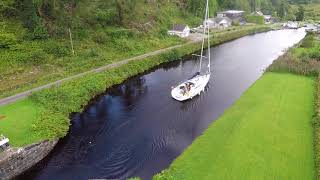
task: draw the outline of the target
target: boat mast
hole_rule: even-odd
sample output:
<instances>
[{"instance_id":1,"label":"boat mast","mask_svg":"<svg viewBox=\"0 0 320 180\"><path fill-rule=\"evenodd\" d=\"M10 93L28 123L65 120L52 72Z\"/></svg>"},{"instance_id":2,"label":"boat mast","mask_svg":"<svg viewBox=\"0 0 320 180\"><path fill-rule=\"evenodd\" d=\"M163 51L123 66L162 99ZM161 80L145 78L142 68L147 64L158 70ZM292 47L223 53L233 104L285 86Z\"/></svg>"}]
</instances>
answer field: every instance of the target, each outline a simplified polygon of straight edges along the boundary
<instances>
[{"instance_id":1,"label":"boat mast","mask_svg":"<svg viewBox=\"0 0 320 180\"><path fill-rule=\"evenodd\" d=\"M204 20L205 24L204 22L203 35L204 35L203 38L201 51L200 62L199 72L201 72L202 61L204 56L203 53L204 55L204 48L205 40L207 37L208 41L208 52L209 64L208 66L209 70L208 70L210 73L210 44L209 35L210 37L209 31L210 29L208 25L207 26L207 22L209 18L209 0L207 0L206 3L206 7Z\"/></svg>"},{"instance_id":2,"label":"boat mast","mask_svg":"<svg viewBox=\"0 0 320 180\"><path fill-rule=\"evenodd\" d=\"M210 44L210 29L208 25L207 28L207 32L208 30L207 34L208 50L208 61L209 59L208 64L208 71L210 74L211 70L211 59ZM205 15L207 16L206 18L208 21L209 17L209 13L210 15L209 10L209 0L207 0L206 11L207 14Z\"/></svg>"}]
</instances>

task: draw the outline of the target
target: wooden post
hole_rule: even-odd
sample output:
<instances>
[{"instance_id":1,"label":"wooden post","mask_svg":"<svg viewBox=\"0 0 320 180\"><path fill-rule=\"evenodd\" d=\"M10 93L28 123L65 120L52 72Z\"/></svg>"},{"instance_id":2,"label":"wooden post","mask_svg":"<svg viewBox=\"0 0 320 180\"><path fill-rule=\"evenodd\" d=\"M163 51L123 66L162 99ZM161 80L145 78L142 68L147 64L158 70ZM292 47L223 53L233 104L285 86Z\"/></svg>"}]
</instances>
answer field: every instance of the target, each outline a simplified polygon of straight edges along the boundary
<instances>
[{"instance_id":1,"label":"wooden post","mask_svg":"<svg viewBox=\"0 0 320 180\"><path fill-rule=\"evenodd\" d=\"M68 30L69 32L70 41L71 45L72 55L76 55L75 54L73 43L71 31L70 27Z\"/></svg>"}]
</instances>

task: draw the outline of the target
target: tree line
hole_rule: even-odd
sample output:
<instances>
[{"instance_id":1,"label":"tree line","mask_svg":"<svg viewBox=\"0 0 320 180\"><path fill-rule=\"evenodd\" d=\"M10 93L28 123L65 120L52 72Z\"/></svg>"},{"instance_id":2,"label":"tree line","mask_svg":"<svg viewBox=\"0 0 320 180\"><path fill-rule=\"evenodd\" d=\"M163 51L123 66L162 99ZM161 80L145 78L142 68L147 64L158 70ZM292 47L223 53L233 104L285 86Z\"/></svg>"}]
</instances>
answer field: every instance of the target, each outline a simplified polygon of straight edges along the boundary
<instances>
[{"instance_id":1,"label":"tree line","mask_svg":"<svg viewBox=\"0 0 320 180\"><path fill-rule=\"evenodd\" d=\"M199 0L97 0L93 1L89 0L0 0L0 14L2 18L6 18L13 17L20 18L26 27L35 34L35 37L44 38L49 34L50 35L57 34L59 31L59 27L69 27L76 26L85 23L89 26L93 25L97 21L100 23L108 25L117 25L121 26L126 24L137 12L135 11L136 7L145 4L149 5L151 10L155 10L159 7L164 6L168 3L174 4L179 7L183 11L197 16L202 17L205 6L205 3L200 3ZM229 9L239 9L244 10L247 12L253 12L259 10L266 14L272 14L281 18L283 18L290 15L290 3L305 4L320 1L320 0L210 0L210 13L212 17L217 11ZM82 6L81 9L77 9L80 4L88 4L88 6L95 5L94 12L89 12L81 17L81 13L86 12L86 6ZM301 17L302 13L298 15L294 15Z\"/></svg>"}]
</instances>

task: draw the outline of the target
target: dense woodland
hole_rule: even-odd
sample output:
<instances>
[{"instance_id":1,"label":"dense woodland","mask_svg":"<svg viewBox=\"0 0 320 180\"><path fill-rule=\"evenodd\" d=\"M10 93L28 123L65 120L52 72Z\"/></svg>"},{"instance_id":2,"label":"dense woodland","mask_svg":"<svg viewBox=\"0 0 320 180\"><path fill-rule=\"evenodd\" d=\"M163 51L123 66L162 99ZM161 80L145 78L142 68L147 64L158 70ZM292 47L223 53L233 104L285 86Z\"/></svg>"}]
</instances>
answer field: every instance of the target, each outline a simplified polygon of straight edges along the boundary
<instances>
[{"instance_id":1,"label":"dense woodland","mask_svg":"<svg viewBox=\"0 0 320 180\"><path fill-rule=\"evenodd\" d=\"M15 18L21 20L26 28L34 34L34 38L47 38L48 36L64 34L66 27L77 28L103 26L117 26L132 27L142 29L147 28L155 22L167 25L173 23L167 18L173 15L169 13L175 13L183 16L194 15L198 17L202 16L205 3L199 3L199 0L122 0L113 0L109 1L101 0L15 0L1 0L0 5L0 11L2 18ZM231 9L241 9L247 12L251 12L256 10L260 10L267 14L272 14L282 18L288 17L293 18L294 13L290 11L290 4L307 4L320 1L320 0L230 0L210 0L211 8L211 16L218 10ZM166 15L162 8L174 9L167 11Z\"/></svg>"}]
</instances>

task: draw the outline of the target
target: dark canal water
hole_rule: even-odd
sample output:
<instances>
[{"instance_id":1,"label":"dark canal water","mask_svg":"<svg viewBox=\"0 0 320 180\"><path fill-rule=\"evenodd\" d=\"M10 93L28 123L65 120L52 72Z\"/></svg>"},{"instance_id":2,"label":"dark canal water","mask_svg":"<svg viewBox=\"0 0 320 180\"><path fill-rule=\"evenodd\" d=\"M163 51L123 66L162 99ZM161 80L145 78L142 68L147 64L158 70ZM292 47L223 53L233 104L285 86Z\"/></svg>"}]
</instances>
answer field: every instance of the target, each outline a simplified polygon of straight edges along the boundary
<instances>
[{"instance_id":1,"label":"dark canal water","mask_svg":"<svg viewBox=\"0 0 320 180\"><path fill-rule=\"evenodd\" d=\"M198 61L191 59L167 64L148 74L133 78L121 85L108 90L105 94L89 104L84 112L75 114L72 118L72 125L69 135L61 140L51 155L19 178L23 179L60 180L82 180L92 178L123 179L138 176L144 179L149 179L155 174L168 167L173 160L178 156L216 119L231 105L240 97L242 93L262 75L264 69L268 66L289 47L300 41L305 35L304 30L280 30L248 36L216 47L211 49L213 74L206 91L199 97L184 103L177 102L171 98L170 93L171 87L177 83L191 76L198 68Z\"/></svg>"}]
</instances>

